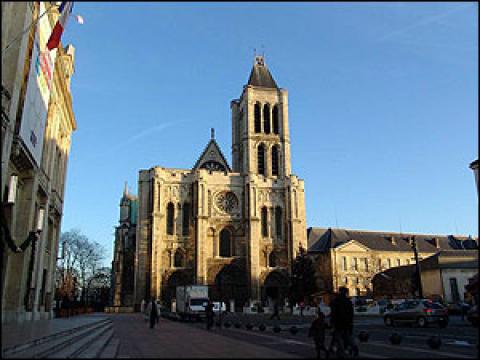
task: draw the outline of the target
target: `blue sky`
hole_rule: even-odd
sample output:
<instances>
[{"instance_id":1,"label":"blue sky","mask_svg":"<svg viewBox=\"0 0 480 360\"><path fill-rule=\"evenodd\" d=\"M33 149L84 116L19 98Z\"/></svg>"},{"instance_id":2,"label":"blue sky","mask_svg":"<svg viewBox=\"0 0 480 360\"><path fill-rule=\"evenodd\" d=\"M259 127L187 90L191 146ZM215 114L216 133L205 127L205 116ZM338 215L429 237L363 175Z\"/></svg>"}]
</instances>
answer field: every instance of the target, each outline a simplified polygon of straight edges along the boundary
<instances>
[{"instance_id":1,"label":"blue sky","mask_svg":"<svg viewBox=\"0 0 480 360\"><path fill-rule=\"evenodd\" d=\"M289 90L289 113L293 172L305 180L307 220L308 226L450 234L478 234L478 201L473 174L468 166L478 155L478 4L471 3L86 3L76 2L73 12L84 16L85 24L81 26L70 19L62 43L76 46L75 72L72 82L73 105L78 127L73 136L67 176L62 232L77 227L90 238L104 245L111 261L114 226L118 224L119 203L125 180L136 194L138 170L157 166L191 168L209 140L211 127L215 127L217 140L231 164L231 138L230 101L239 97L253 65L253 48L264 49L267 64L279 86Z\"/></svg>"}]
</instances>

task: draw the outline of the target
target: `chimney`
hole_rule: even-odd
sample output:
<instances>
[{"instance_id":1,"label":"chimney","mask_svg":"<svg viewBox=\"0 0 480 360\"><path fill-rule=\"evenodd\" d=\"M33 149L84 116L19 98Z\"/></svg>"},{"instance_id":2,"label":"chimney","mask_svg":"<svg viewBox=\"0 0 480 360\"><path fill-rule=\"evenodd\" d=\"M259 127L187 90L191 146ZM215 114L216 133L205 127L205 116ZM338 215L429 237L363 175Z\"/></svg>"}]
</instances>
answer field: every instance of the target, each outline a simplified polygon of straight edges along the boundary
<instances>
[{"instance_id":1,"label":"chimney","mask_svg":"<svg viewBox=\"0 0 480 360\"><path fill-rule=\"evenodd\" d=\"M433 245L438 249L440 249L440 242L438 238L434 237L435 238L432 238Z\"/></svg>"}]
</instances>

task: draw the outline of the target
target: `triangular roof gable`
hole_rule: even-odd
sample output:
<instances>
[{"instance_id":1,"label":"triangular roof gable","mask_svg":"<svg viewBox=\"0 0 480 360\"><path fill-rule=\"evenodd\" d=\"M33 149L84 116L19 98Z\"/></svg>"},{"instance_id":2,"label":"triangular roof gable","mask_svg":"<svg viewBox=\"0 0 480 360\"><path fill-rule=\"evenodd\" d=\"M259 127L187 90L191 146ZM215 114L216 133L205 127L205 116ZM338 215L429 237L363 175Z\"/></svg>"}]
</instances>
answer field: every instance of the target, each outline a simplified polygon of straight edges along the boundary
<instances>
[{"instance_id":1,"label":"triangular roof gable","mask_svg":"<svg viewBox=\"0 0 480 360\"><path fill-rule=\"evenodd\" d=\"M362 248L367 251L370 251L371 249L360 242L355 240L356 239L353 239L336 247L336 249L343 249L353 244L358 246Z\"/></svg>"},{"instance_id":2,"label":"triangular roof gable","mask_svg":"<svg viewBox=\"0 0 480 360\"><path fill-rule=\"evenodd\" d=\"M230 172L231 170L226 159L225 158L220 148L215 139L211 139L195 164L192 170L196 170L202 167L203 164L207 162L214 161L222 165Z\"/></svg>"}]
</instances>

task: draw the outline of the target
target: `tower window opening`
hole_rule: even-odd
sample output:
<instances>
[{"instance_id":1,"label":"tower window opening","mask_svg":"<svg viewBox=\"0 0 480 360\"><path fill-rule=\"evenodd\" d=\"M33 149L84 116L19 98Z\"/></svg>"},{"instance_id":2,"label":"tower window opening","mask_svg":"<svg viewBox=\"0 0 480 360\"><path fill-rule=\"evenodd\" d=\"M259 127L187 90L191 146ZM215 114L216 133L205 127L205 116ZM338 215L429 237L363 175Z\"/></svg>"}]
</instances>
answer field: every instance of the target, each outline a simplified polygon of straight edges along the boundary
<instances>
[{"instance_id":1,"label":"tower window opening","mask_svg":"<svg viewBox=\"0 0 480 360\"><path fill-rule=\"evenodd\" d=\"M268 212L266 207L263 207L261 211L261 218L262 236L264 237L268 237Z\"/></svg>"},{"instance_id":2,"label":"tower window opening","mask_svg":"<svg viewBox=\"0 0 480 360\"><path fill-rule=\"evenodd\" d=\"M273 117L273 133L278 135L279 133L279 112L278 105L274 105L272 113Z\"/></svg>"},{"instance_id":3,"label":"tower window opening","mask_svg":"<svg viewBox=\"0 0 480 360\"><path fill-rule=\"evenodd\" d=\"M278 147L276 146L275 145L272 149L271 159L272 161L272 175L274 176L278 176L279 174L279 164Z\"/></svg>"},{"instance_id":4,"label":"tower window opening","mask_svg":"<svg viewBox=\"0 0 480 360\"><path fill-rule=\"evenodd\" d=\"M277 265L277 260L274 252L272 251L269 256L269 267L276 267Z\"/></svg>"},{"instance_id":5,"label":"tower window opening","mask_svg":"<svg viewBox=\"0 0 480 360\"><path fill-rule=\"evenodd\" d=\"M175 252L174 257L174 267L183 267L183 255L181 250L179 249L178 248Z\"/></svg>"},{"instance_id":6,"label":"tower window opening","mask_svg":"<svg viewBox=\"0 0 480 360\"><path fill-rule=\"evenodd\" d=\"M276 207L275 210L276 235L279 239L281 237L282 233L282 228L283 224L282 219L282 208L280 207Z\"/></svg>"},{"instance_id":7,"label":"tower window opening","mask_svg":"<svg viewBox=\"0 0 480 360\"><path fill-rule=\"evenodd\" d=\"M265 104L263 108L264 127L264 132L267 134L269 134L271 130L270 123L270 106L267 104Z\"/></svg>"},{"instance_id":8,"label":"tower window opening","mask_svg":"<svg viewBox=\"0 0 480 360\"><path fill-rule=\"evenodd\" d=\"M258 173L265 176L265 146L262 144L261 143L258 147L257 157Z\"/></svg>"},{"instance_id":9,"label":"tower window opening","mask_svg":"<svg viewBox=\"0 0 480 360\"><path fill-rule=\"evenodd\" d=\"M190 208L189 203L184 203L183 208L182 230L182 235L187 236L189 235L189 222Z\"/></svg>"},{"instance_id":10,"label":"tower window opening","mask_svg":"<svg viewBox=\"0 0 480 360\"><path fill-rule=\"evenodd\" d=\"M232 247L231 234L229 230L225 229L223 229L220 233L220 248L219 255L222 257L231 257L232 255Z\"/></svg>"},{"instance_id":11,"label":"tower window opening","mask_svg":"<svg viewBox=\"0 0 480 360\"><path fill-rule=\"evenodd\" d=\"M167 234L169 235L173 235L174 233L174 206L172 202L169 202L167 206Z\"/></svg>"},{"instance_id":12,"label":"tower window opening","mask_svg":"<svg viewBox=\"0 0 480 360\"><path fill-rule=\"evenodd\" d=\"M255 133L260 133L261 131L261 107L259 103L256 103L254 106L254 127Z\"/></svg>"}]
</instances>

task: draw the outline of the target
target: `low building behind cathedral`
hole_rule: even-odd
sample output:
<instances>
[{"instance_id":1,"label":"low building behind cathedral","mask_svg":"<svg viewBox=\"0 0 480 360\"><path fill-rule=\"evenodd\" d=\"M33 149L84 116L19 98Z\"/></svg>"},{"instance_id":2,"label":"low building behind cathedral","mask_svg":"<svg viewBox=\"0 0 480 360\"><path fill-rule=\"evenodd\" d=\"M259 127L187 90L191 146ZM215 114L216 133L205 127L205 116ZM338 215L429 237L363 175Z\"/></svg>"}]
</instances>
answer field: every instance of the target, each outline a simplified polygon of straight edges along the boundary
<instances>
[{"instance_id":1,"label":"low building behind cathedral","mask_svg":"<svg viewBox=\"0 0 480 360\"><path fill-rule=\"evenodd\" d=\"M199 284L208 285L210 298L227 302L233 299L238 310L247 302L271 299L283 300L288 296L289 265L302 244L306 246L306 221L304 195L304 182L291 172L290 143L288 113L288 91L278 87L266 65L262 56L256 56L248 82L243 88L240 98L231 101L232 149L232 167L228 162L215 139L213 129L210 140L191 169L166 168L158 166L140 171L138 183L138 213L136 221L136 237L133 302L129 301L127 293L121 289L123 276L118 272L114 288L114 305L121 306L133 305L138 309L142 300L154 297L169 305L175 296L176 287L180 285ZM116 229L115 259L119 259L120 244L125 237L123 230ZM113 265L119 267L120 261Z\"/></svg>"}]
</instances>

